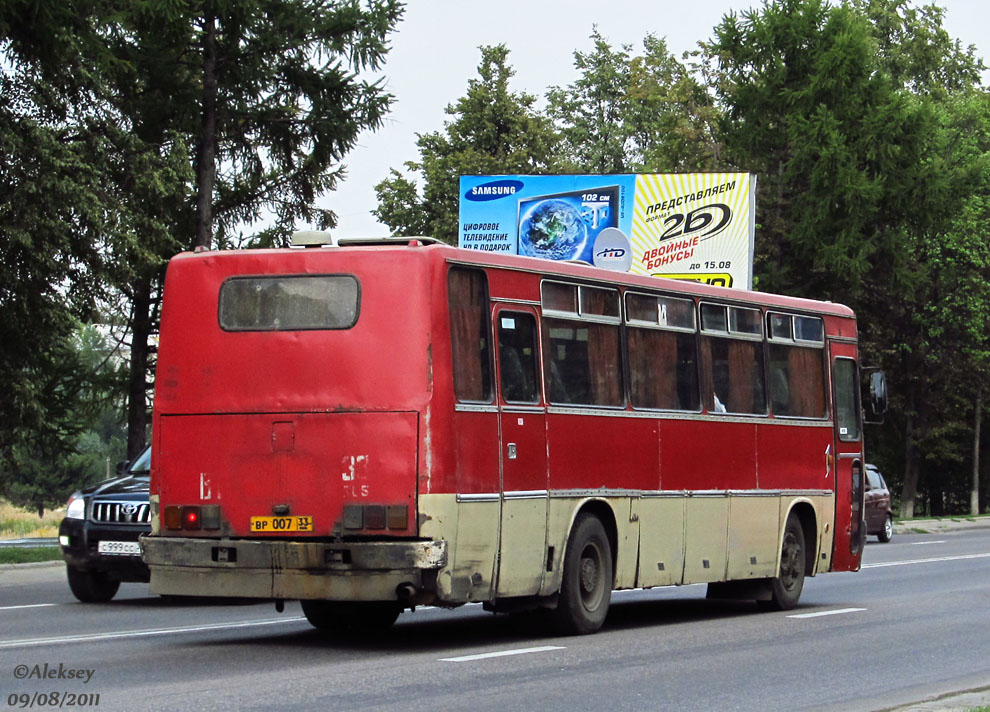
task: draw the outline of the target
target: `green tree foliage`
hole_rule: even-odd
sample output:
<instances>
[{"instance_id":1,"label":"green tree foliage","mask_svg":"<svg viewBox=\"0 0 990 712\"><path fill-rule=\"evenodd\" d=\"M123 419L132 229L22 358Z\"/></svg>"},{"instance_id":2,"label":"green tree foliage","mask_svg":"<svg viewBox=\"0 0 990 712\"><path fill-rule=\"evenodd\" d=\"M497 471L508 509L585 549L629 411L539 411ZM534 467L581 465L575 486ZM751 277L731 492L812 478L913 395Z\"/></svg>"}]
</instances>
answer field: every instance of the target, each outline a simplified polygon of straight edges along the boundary
<instances>
[{"instance_id":1,"label":"green tree foliage","mask_svg":"<svg viewBox=\"0 0 990 712\"><path fill-rule=\"evenodd\" d=\"M0 79L0 160L0 396L0 473L11 474L15 447L43 448L46 452L70 450L80 429L75 415L83 406L75 402L86 395L89 375L79 362L73 336L80 321L94 319L112 281L124 281L120 255L140 248L147 224L145 208L132 189L137 183L149 185L140 197L150 202L174 183L174 169L129 133L117 112L97 101L91 82L81 81L68 89L57 72L51 80L41 67L22 60L11 51L12 41L0 44L7 58Z\"/></svg>"},{"instance_id":2,"label":"green tree foliage","mask_svg":"<svg viewBox=\"0 0 990 712\"><path fill-rule=\"evenodd\" d=\"M128 389L129 453L138 452L146 434L148 380L154 365L147 343L156 326L164 264L177 251L198 246L227 246L239 242L242 229L262 219L269 225L255 240L260 244L282 243L297 220L332 227L335 215L314 205L318 195L335 187L342 174L341 160L362 130L378 128L391 100L381 81L361 80L359 73L378 69L387 51L387 38L402 14L398 0L276 0L272 2L198 2L89 0L12 0L0 8L0 45L10 65L32 80L35 93L64 107L48 128L105 140L84 159L88 173L113 191L112 202L101 193L81 204L74 196L57 206L70 215L84 208L117 224L92 232L103 236L103 244L93 243L78 272L93 274L95 260L111 266L104 278L128 297L131 365ZM19 105L9 118L13 125L33 112L31 105ZM71 165L53 164L51 174L66 182L78 178L62 175ZM25 210L38 211L36 201L22 204ZM60 246L54 243L48 254L59 254ZM64 281L40 278L51 286Z\"/></svg>"},{"instance_id":3,"label":"green tree foliage","mask_svg":"<svg viewBox=\"0 0 990 712\"><path fill-rule=\"evenodd\" d=\"M58 404L58 417L45 428L32 427L19 430L6 459L6 476L0 484L0 493L16 504L35 508L41 516L46 508L62 504L73 490L82 485L104 479L112 464L122 459L124 451L123 431L119 424L121 393L120 363L105 339L94 327L83 327L76 330L57 362L49 363L45 372L32 374L31 382L41 393L45 403Z\"/></svg>"},{"instance_id":4,"label":"green tree foliage","mask_svg":"<svg viewBox=\"0 0 990 712\"><path fill-rule=\"evenodd\" d=\"M614 173L695 171L718 167L719 148L714 131L718 112L705 88L684 64L671 55L664 40L648 34L644 40L642 53L637 55L629 44L615 49L595 28L591 36L593 51L574 53L574 66L579 75L575 81L565 87L553 87L547 93L547 111L561 137L562 167L569 172L604 174Z\"/></svg>"},{"instance_id":5,"label":"green tree foliage","mask_svg":"<svg viewBox=\"0 0 990 712\"><path fill-rule=\"evenodd\" d=\"M884 315L877 330L888 356L886 363L900 396L894 420L904 429L896 434L904 449L897 459L903 463L902 513L912 515L919 488L926 494L927 506L937 514L969 498L967 492L973 466L972 425L978 395L990 372L990 245L986 229L990 209L990 96L986 91L959 91L932 104L936 122L927 142L925 166L929 175L920 208L926 211L926 219L917 221L904 244L909 276L875 293L869 307L871 313Z\"/></svg>"},{"instance_id":6,"label":"green tree foliage","mask_svg":"<svg viewBox=\"0 0 990 712\"><path fill-rule=\"evenodd\" d=\"M444 131L417 135L420 160L408 162L405 166L407 173L420 173L422 191L415 179L393 168L389 176L375 187L380 206L372 213L396 235L427 235L455 244L457 235L459 175L516 173L531 174L545 173L553 168L556 137L548 122L535 111L535 96L510 91L509 82L514 73L507 63L509 53L505 46L481 47L482 58L478 68L479 77L469 80L467 94L445 109L452 119L445 123Z\"/></svg>"},{"instance_id":7,"label":"green tree foliage","mask_svg":"<svg viewBox=\"0 0 990 712\"><path fill-rule=\"evenodd\" d=\"M722 133L728 159L737 167L758 174L757 222L760 226L754 269L761 289L850 301L876 264L895 264L897 239L903 235L903 212L911 205L921 173L920 154L926 125L924 113L878 68L869 23L848 6L832 7L819 0L781 0L767 3L762 9L727 16L705 48L705 57L718 101L725 109Z\"/></svg>"},{"instance_id":8,"label":"green tree foliage","mask_svg":"<svg viewBox=\"0 0 990 712\"><path fill-rule=\"evenodd\" d=\"M574 65L580 76L567 87L553 87L547 92L548 112L560 134L562 153L565 157L565 168L570 172L584 172L597 174L626 173L630 170L631 137L626 122L625 102L629 81L630 47L613 48L595 27L591 36L594 46L591 52L583 53L578 51L574 52Z\"/></svg>"},{"instance_id":9,"label":"green tree foliage","mask_svg":"<svg viewBox=\"0 0 990 712\"><path fill-rule=\"evenodd\" d=\"M856 0L837 6L818 0L771 0L757 10L727 16L704 49L703 68L725 117L721 126L726 158L739 168L759 174L755 272L760 288L846 302L858 310L864 359L878 360L890 374L895 405L888 428L875 439L896 484L902 484L901 513L911 516L920 475L929 472L923 486L932 507L938 509L953 487L949 471L965 474L966 439L976 383L985 376L987 310L986 233L975 206L986 203L986 187L980 178L986 161L984 94L976 89L982 67L972 50L952 40L941 26L943 11L933 6L916 7L905 0Z\"/></svg>"},{"instance_id":10,"label":"green tree foliage","mask_svg":"<svg viewBox=\"0 0 990 712\"><path fill-rule=\"evenodd\" d=\"M957 511L968 498L972 471L979 466L979 448L973 446L973 408L981 408L977 398L987 374L988 313L986 216L978 211L988 201L986 92L978 89L983 65L972 47L964 48L941 27L944 10L932 4L916 7L905 0L855 0L852 6L869 18L881 69L925 112L929 120L920 157L921 173L911 206L905 212L906 233L899 246L903 269L878 276L864 309L875 316L876 330L865 334L867 350L880 356L890 375L898 405L891 421L898 426L879 434L880 444L894 450L901 487L901 511L906 517L914 514L916 495L923 494L923 507L936 514L951 508Z\"/></svg>"},{"instance_id":11,"label":"green tree foliage","mask_svg":"<svg viewBox=\"0 0 990 712\"><path fill-rule=\"evenodd\" d=\"M636 172L656 173L716 170L725 167L720 158L722 149L717 136L717 126L721 114L706 87L690 68L675 58L669 51L664 40L648 34L643 43L644 54L632 57L629 64L627 89L625 95L625 120L633 145L632 169Z\"/></svg>"},{"instance_id":12,"label":"green tree foliage","mask_svg":"<svg viewBox=\"0 0 990 712\"><path fill-rule=\"evenodd\" d=\"M140 69L138 90L146 79L155 90L140 113L152 133L175 129L188 139L196 171L196 232L188 244L213 246L214 231L220 245L233 238L239 226L271 218L265 241L285 236L300 219L325 228L335 225L333 212L315 206L316 197L335 188L342 174L341 159L354 146L359 132L380 127L392 98L383 88L384 79L367 81L358 74L379 69L388 49L387 38L402 14L397 0L341 0L331 3L310 0L189 3L148 2L128 19L133 38L124 38L114 53ZM143 97L136 93L126 98L139 103Z\"/></svg>"},{"instance_id":13,"label":"green tree foliage","mask_svg":"<svg viewBox=\"0 0 990 712\"><path fill-rule=\"evenodd\" d=\"M859 310L865 358L879 359L891 375L895 407L890 428L880 434L878 450L896 464L886 468L902 485L902 512L910 516L923 460L944 466L960 453L959 439L966 431L966 374L977 372L965 353L982 350L980 331L986 320L984 233L976 224L962 225L963 207L978 181L981 150L973 122L981 123L972 95L982 67L972 51L951 40L941 25L942 11L934 6L915 7L905 0L857 0L837 7L815 0L767 2L761 10L727 17L705 49L705 65L726 118L722 128L727 155L737 166L759 174L757 259L756 270L761 288L845 301ZM959 278L971 287L962 303L954 303Z\"/></svg>"},{"instance_id":14,"label":"green tree foliage","mask_svg":"<svg viewBox=\"0 0 990 712\"><path fill-rule=\"evenodd\" d=\"M952 38L942 25L945 9L933 3L915 7L912 0L850 0L851 7L869 20L872 34L877 46L883 67L896 85L917 94L934 95L940 97L978 85L983 67L974 47L963 47L960 41Z\"/></svg>"}]
</instances>

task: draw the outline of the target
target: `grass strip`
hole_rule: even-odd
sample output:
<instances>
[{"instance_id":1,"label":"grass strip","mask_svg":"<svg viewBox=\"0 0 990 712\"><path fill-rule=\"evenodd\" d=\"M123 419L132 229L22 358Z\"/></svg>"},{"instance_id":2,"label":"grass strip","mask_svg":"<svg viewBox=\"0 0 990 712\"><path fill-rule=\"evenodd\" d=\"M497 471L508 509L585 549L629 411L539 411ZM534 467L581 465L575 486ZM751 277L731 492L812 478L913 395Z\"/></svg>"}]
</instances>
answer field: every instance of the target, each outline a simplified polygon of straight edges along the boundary
<instances>
[{"instance_id":1,"label":"grass strip","mask_svg":"<svg viewBox=\"0 0 990 712\"><path fill-rule=\"evenodd\" d=\"M23 548L19 547L0 547L0 564L14 564L53 561L62 560L61 552L59 546L46 546L42 547Z\"/></svg>"}]
</instances>

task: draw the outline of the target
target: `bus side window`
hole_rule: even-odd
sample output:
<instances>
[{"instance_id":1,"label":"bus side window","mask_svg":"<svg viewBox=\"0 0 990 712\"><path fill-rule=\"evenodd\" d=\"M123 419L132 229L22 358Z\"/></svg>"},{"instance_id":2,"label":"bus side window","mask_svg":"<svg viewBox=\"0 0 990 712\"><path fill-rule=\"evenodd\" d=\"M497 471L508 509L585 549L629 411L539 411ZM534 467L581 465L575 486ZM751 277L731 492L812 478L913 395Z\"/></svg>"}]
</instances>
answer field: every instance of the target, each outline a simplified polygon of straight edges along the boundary
<instances>
[{"instance_id":1,"label":"bus side window","mask_svg":"<svg viewBox=\"0 0 990 712\"><path fill-rule=\"evenodd\" d=\"M628 361L630 401L634 408L694 411L700 410L696 331L696 312L693 300L668 296L626 291L625 334Z\"/></svg>"},{"instance_id":2,"label":"bus side window","mask_svg":"<svg viewBox=\"0 0 990 712\"><path fill-rule=\"evenodd\" d=\"M695 334L636 327L628 327L626 331L630 378L630 393L632 405L637 408L695 411L699 410L698 383Z\"/></svg>"},{"instance_id":3,"label":"bus side window","mask_svg":"<svg viewBox=\"0 0 990 712\"><path fill-rule=\"evenodd\" d=\"M544 358L550 378L549 390L551 402L576 405L619 406L623 405L623 393L618 325L551 318L544 318L543 323Z\"/></svg>"},{"instance_id":4,"label":"bus side window","mask_svg":"<svg viewBox=\"0 0 990 712\"><path fill-rule=\"evenodd\" d=\"M460 401L489 403L492 399L491 356L487 276L483 271L452 266L448 274L448 291L453 379L455 396Z\"/></svg>"},{"instance_id":5,"label":"bus side window","mask_svg":"<svg viewBox=\"0 0 990 712\"><path fill-rule=\"evenodd\" d=\"M769 366L771 403L775 415L817 418L825 417L824 348L812 348L771 343L769 348L770 362Z\"/></svg>"},{"instance_id":6,"label":"bus side window","mask_svg":"<svg viewBox=\"0 0 990 712\"><path fill-rule=\"evenodd\" d=\"M769 385L771 406L775 416L822 418L826 416L826 397L824 323L821 318L772 312L767 313L767 335L769 339Z\"/></svg>"},{"instance_id":7,"label":"bus side window","mask_svg":"<svg viewBox=\"0 0 990 712\"><path fill-rule=\"evenodd\" d=\"M746 414L766 414L766 401L764 389L762 342L707 336L702 338L702 349L708 371L707 377L711 386L710 400L706 408L711 412L722 412ZM725 410L719 408L720 403Z\"/></svg>"},{"instance_id":8,"label":"bus side window","mask_svg":"<svg viewBox=\"0 0 990 712\"><path fill-rule=\"evenodd\" d=\"M709 412L720 413L766 415L767 403L764 379L763 333L760 309L749 308L702 302L700 306L702 332L701 347L704 372L706 408Z\"/></svg>"},{"instance_id":9,"label":"bus side window","mask_svg":"<svg viewBox=\"0 0 990 712\"><path fill-rule=\"evenodd\" d=\"M548 395L551 403L618 407L624 404L620 339L621 309L618 289L544 281L542 287L542 337L545 371L549 377Z\"/></svg>"},{"instance_id":10,"label":"bus side window","mask_svg":"<svg viewBox=\"0 0 990 712\"><path fill-rule=\"evenodd\" d=\"M524 403L535 403L539 401L536 349L536 330L534 317L527 313L502 311L498 316L498 337L500 380L503 399L507 402Z\"/></svg>"},{"instance_id":11,"label":"bus side window","mask_svg":"<svg viewBox=\"0 0 990 712\"><path fill-rule=\"evenodd\" d=\"M858 399L857 378L857 365L852 359L839 357L835 359L833 365L833 375L835 386L835 416L840 440L845 442L858 441L860 436L860 412Z\"/></svg>"}]
</instances>

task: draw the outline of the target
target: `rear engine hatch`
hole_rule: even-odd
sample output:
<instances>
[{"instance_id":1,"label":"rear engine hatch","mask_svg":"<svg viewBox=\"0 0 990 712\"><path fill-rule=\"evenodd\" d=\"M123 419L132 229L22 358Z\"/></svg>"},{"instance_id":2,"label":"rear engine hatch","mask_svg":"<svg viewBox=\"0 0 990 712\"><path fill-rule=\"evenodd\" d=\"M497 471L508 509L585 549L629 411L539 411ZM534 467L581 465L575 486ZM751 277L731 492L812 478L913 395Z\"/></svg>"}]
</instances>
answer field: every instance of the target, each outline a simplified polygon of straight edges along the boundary
<instances>
[{"instance_id":1,"label":"rear engine hatch","mask_svg":"<svg viewBox=\"0 0 990 712\"><path fill-rule=\"evenodd\" d=\"M212 534L228 536L337 537L344 535L414 536L417 477L417 414L413 412L341 412L335 413L296 413L177 415L162 416L160 423L160 507L163 512L169 507L219 509L219 526ZM181 534L210 535L209 531L183 525Z\"/></svg>"}]
</instances>

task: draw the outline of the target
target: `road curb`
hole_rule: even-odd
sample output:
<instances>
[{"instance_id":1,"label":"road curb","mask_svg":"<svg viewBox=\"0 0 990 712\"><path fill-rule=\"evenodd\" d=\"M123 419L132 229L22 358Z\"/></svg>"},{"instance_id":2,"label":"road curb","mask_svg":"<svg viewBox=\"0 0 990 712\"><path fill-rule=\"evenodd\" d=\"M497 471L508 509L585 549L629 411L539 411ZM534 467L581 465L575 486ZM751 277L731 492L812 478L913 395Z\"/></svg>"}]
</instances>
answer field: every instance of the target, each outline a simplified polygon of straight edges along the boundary
<instances>
[{"instance_id":1,"label":"road curb","mask_svg":"<svg viewBox=\"0 0 990 712\"><path fill-rule=\"evenodd\" d=\"M990 529L990 517L980 517L975 519L961 518L921 519L898 520L894 522L894 530L896 534L927 533L940 533L976 529Z\"/></svg>"},{"instance_id":2,"label":"road curb","mask_svg":"<svg viewBox=\"0 0 990 712\"><path fill-rule=\"evenodd\" d=\"M886 708L880 712L966 712L986 706L990 706L990 687L984 687L975 689L947 694L892 708Z\"/></svg>"}]
</instances>

